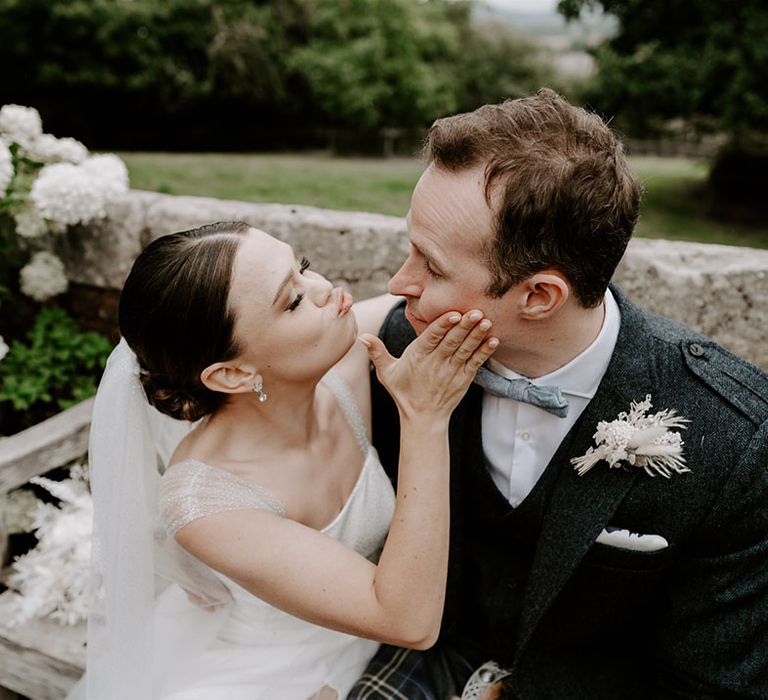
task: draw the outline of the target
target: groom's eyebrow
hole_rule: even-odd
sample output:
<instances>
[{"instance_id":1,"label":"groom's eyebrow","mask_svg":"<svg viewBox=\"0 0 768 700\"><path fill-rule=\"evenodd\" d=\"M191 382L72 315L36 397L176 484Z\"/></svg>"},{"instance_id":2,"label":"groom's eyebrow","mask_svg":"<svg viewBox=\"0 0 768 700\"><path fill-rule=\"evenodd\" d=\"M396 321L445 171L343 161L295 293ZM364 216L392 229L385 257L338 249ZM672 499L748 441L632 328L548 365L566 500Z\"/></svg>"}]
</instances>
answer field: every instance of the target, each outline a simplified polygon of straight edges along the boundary
<instances>
[{"instance_id":1,"label":"groom's eyebrow","mask_svg":"<svg viewBox=\"0 0 768 700\"><path fill-rule=\"evenodd\" d=\"M441 272L445 272L446 268L442 263L439 258L430 252L425 250L411 240L411 245L431 264L435 267Z\"/></svg>"}]
</instances>

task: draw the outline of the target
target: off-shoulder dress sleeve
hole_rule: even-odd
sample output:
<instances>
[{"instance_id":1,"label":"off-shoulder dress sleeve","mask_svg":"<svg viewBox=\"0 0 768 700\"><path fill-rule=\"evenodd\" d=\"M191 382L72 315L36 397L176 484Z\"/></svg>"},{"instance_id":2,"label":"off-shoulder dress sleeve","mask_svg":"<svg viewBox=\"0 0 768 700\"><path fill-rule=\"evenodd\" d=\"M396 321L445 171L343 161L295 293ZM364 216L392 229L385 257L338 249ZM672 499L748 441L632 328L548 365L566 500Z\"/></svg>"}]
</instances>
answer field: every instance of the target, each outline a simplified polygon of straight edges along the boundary
<instances>
[{"instance_id":1,"label":"off-shoulder dress sleeve","mask_svg":"<svg viewBox=\"0 0 768 700\"><path fill-rule=\"evenodd\" d=\"M287 517L283 503L267 490L256 483L223 470L195 460L185 460L169 467L159 481L159 512L161 524L172 538L182 528L193 521L203 517L229 511L258 509L271 511L282 517Z\"/></svg>"}]
</instances>

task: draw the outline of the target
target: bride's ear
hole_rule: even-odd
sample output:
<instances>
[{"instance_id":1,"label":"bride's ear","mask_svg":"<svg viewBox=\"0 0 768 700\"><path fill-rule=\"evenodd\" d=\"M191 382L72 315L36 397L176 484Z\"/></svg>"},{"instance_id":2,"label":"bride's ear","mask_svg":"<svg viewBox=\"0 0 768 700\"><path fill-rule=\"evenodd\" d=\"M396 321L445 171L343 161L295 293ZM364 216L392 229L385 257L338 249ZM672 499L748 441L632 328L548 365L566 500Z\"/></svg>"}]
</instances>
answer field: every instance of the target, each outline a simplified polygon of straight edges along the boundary
<instances>
[{"instance_id":1,"label":"bride's ear","mask_svg":"<svg viewBox=\"0 0 768 700\"><path fill-rule=\"evenodd\" d=\"M261 376L251 365L239 365L228 362L219 362L206 367L200 374L201 381L209 390L231 394L251 392L255 383L262 381Z\"/></svg>"}]
</instances>

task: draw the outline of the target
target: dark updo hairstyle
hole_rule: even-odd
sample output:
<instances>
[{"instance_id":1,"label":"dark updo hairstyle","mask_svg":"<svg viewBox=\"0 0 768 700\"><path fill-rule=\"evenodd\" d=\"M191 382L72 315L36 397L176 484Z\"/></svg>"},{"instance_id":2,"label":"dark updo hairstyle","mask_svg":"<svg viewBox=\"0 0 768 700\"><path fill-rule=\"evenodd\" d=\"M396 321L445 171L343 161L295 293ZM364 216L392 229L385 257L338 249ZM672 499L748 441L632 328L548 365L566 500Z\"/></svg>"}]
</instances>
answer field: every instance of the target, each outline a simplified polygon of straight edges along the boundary
<instances>
[{"instance_id":1,"label":"dark updo hairstyle","mask_svg":"<svg viewBox=\"0 0 768 700\"><path fill-rule=\"evenodd\" d=\"M243 222L220 222L195 229L163 236L150 243L136 259L122 290L119 305L119 324L122 335L137 357L141 370L141 381L148 400L158 411L177 419L193 421L214 412L228 400L226 394L209 390L200 380L201 371L213 363L233 359L241 352L234 337L235 314L228 302L235 257L240 244L251 227Z\"/></svg>"}]
</instances>

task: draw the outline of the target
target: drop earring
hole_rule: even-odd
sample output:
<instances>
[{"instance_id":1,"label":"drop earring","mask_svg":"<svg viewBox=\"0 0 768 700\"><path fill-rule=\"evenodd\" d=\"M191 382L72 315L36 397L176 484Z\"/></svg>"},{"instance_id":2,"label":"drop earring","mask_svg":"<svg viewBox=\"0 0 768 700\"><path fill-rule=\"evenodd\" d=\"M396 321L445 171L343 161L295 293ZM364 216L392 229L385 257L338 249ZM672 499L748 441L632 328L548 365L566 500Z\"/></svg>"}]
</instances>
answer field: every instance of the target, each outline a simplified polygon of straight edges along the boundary
<instances>
[{"instance_id":1,"label":"drop earring","mask_svg":"<svg viewBox=\"0 0 768 700\"><path fill-rule=\"evenodd\" d=\"M263 384L260 382L256 382L253 387L253 391L257 393L259 402L266 402L269 396L264 392L263 388Z\"/></svg>"}]
</instances>

